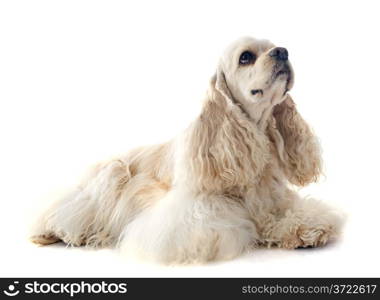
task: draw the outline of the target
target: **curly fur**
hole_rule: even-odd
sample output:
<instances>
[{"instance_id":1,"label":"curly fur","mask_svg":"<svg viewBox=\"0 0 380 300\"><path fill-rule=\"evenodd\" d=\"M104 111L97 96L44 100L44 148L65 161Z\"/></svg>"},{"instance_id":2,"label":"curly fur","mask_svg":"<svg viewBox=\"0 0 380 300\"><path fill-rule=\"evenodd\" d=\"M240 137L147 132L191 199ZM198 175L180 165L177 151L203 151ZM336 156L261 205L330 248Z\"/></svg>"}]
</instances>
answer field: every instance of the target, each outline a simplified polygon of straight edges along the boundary
<instances>
[{"instance_id":1,"label":"curly fur","mask_svg":"<svg viewBox=\"0 0 380 300\"><path fill-rule=\"evenodd\" d=\"M269 53L275 46L267 41L245 38L239 40L227 48L211 81L201 114L184 132L174 139L161 145L139 148L131 151L124 156L99 164L91 170L79 186L57 201L39 218L31 236L32 241L39 244L50 244L60 240L72 246L86 245L95 247L116 246L126 253L130 252L165 263L190 263L233 258L247 250L262 245L292 248L323 245L338 235L342 222L338 212L319 201L312 199L303 199L291 188L291 184L302 186L316 180L321 172L322 164L318 142L311 129L299 114L288 92L293 84L293 71L289 62L278 62ZM242 51L255 51L256 61L246 66L239 65L239 57ZM287 70L284 74L276 73L281 67ZM251 93L255 89L260 89L261 93Z\"/></svg>"},{"instance_id":2,"label":"curly fur","mask_svg":"<svg viewBox=\"0 0 380 300\"><path fill-rule=\"evenodd\" d=\"M282 165L290 182L296 185L303 186L313 182L317 181L318 177L322 170L322 163L318 141L308 125L297 111L294 103L289 94L285 101L274 108L274 115L276 127L283 139L283 143L284 147L282 151Z\"/></svg>"}]
</instances>

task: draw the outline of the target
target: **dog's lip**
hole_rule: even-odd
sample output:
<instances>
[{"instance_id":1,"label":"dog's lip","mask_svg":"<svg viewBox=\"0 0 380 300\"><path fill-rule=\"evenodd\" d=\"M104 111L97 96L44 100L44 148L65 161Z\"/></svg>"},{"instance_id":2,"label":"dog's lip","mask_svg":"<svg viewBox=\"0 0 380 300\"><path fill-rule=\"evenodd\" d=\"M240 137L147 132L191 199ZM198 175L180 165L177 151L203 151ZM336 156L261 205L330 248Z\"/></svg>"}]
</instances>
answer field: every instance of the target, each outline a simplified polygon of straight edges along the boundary
<instances>
[{"instance_id":1,"label":"dog's lip","mask_svg":"<svg viewBox=\"0 0 380 300\"><path fill-rule=\"evenodd\" d=\"M282 63L284 64L278 64L274 66L271 78L266 82L269 83L269 88L275 82L277 78L281 76L286 75L286 86L283 95L284 95L288 92L289 92L292 87L293 77L292 69L291 68L287 63ZM266 89L266 88L262 89L251 89L250 92L251 95L259 95L263 96Z\"/></svg>"},{"instance_id":2,"label":"dog's lip","mask_svg":"<svg viewBox=\"0 0 380 300\"><path fill-rule=\"evenodd\" d=\"M272 77L272 83L276 81L278 77L286 78L286 85L285 90L283 94L284 95L292 88L293 82L293 75L292 70L288 63L286 63L279 65L275 65L273 70Z\"/></svg>"},{"instance_id":3,"label":"dog's lip","mask_svg":"<svg viewBox=\"0 0 380 300\"><path fill-rule=\"evenodd\" d=\"M279 71L275 74L275 78L276 77L280 76L284 74L289 74L289 70L284 69Z\"/></svg>"},{"instance_id":4,"label":"dog's lip","mask_svg":"<svg viewBox=\"0 0 380 300\"><path fill-rule=\"evenodd\" d=\"M274 71L274 80L278 77L282 75L285 75L290 76L290 72L291 74L289 67L286 65L285 65L278 70Z\"/></svg>"},{"instance_id":5,"label":"dog's lip","mask_svg":"<svg viewBox=\"0 0 380 300\"><path fill-rule=\"evenodd\" d=\"M289 65L286 61L285 63L278 63L274 65L273 69L272 78L273 80L278 79L276 78L282 75L285 75L290 76L291 70Z\"/></svg>"}]
</instances>

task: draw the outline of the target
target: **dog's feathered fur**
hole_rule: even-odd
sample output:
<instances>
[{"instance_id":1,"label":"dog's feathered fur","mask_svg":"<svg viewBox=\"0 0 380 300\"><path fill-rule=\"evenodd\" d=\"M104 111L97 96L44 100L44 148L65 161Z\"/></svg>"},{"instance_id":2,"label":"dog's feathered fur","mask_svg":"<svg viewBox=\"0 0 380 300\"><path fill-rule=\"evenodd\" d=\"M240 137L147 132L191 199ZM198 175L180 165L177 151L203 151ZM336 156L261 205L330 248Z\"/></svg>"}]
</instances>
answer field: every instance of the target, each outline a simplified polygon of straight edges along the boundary
<instances>
[{"instance_id":1,"label":"dog's feathered fur","mask_svg":"<svg viewBox=\"0 0 380 300\"><path fill-rule=\"evenodd\" d=\"M131 251L165 263L202 262L212 260L232 258L257 245L278 246L288 248L323 245L338 234L341 223L339 215L324 204L313 199L302 199L289 187L289 183L303 186L318 179L322 166L318 142L310 128L297 111L294 103L287 91L292 86L293 74L289 63L287 77L276 78L272 72L280 67L269 54L274 45L267 41L245 38L238 41L228 48L211 82L201 114L186 131L170 142L160 145L136 149L124 156L98 165L89 173L80 186L58 201L40 218L32 234L32 241L41 244L48 244L61 240L70 245L87 245L97 247L118 246L125 252ZM255 51L257 58L254 64L247 66L238 65L240 52L247 49ZM259 88L263 91L255 96L249 93L254 88Z\"/></svg>"}]
</instances>

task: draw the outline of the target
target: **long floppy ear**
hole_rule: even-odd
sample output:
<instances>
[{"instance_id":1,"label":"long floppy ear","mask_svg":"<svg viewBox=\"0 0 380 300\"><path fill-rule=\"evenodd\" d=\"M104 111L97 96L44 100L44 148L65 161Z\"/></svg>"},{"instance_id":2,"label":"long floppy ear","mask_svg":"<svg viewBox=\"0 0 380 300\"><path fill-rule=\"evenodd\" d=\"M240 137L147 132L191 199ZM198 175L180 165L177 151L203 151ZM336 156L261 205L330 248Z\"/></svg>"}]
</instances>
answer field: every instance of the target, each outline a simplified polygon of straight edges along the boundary
<instances>
[{"instance_id":1,"label":"long floppy ear","mask_svg":"<svg viewBox=\"0 0 380 300\"><path fill-rule=\"evenodd\" d=\"M216 91L220 93L220 95L225 98L224 99L228 105L233 105L234 103L233 97L228 87L227 82L224 71L223 70L221 64L219 64L216 73L213 78L211 84L211 89L215 88Z\"/></svg>"},{"instance_id":2,"label":"long floppy ear","mask_svg":"<svg viewBox=\"0 0 380 300\"><path fill-rule=\"evenodd\" d=\"M277 146L284 170L290 182L299 186L303 186L311 182L316 182L322 171L322 163L320 147L317 137L313 133L310 127L300 115L292 98L288 95L284 101L274 107L273 114L275 121L275 126L280 134L283 141L280 141L278 135L276 140Z\"/></svg>"},{"instance_id":3,"label":"long floppy ear","mask_svg":"<svg viewBox=\"0 0 380 300\"><path fill-rule=\"evenodd\" d=\"M267 136L262 132L247 118L242 113L238 106L234 104L233 99L227 85L224 74L219 67L217 72L211 80L207 98L205 102L200 115L191 128L188 136L186 149L190 164L190 169L193 173L192 177L197 182L199 190L213 192L222 192L242 184L248 185L254 181L263 170L269 159L268 155L269 151L269 142Z\"/></svg>"}]
</instances>

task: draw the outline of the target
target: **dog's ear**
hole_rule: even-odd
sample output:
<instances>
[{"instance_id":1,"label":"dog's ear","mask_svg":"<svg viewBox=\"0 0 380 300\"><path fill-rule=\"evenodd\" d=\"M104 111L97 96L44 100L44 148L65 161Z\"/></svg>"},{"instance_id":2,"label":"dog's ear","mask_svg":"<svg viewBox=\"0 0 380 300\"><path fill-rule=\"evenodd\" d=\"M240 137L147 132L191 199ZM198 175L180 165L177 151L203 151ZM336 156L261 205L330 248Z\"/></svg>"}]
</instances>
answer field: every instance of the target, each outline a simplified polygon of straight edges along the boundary
<instances>
[{"instance_id":1,"label":"dog's ear","mask_svg":"<svg viewBox=\"0 0 380 300\"><path fill-rule=\"evenodd\" d=\"M233 105L234 101L233 102L233 97L228 87L226 78L225 74L221 65L219 65L217 69L216 74L212 77L211 82L211 87L212 91L218 95L215 96L221 96L228 105Z\"/></svg>"},{"instance_id":2,"label":"dog's ear","mask_svg":"<svg viewBox=\"0 0 380 300\"><path fill-rule=\"evenodd\" d=\"M280 134L282 138L276 147L281 151L280 155L285 172L290 182L297 185L302 186L317 180L322 171L322 167L321 152L318 140L313 131L299 113L293 100L290 95L287 95L284 101L274 107L273 114L277 130Z\"/></svg>"}]
</instances>

